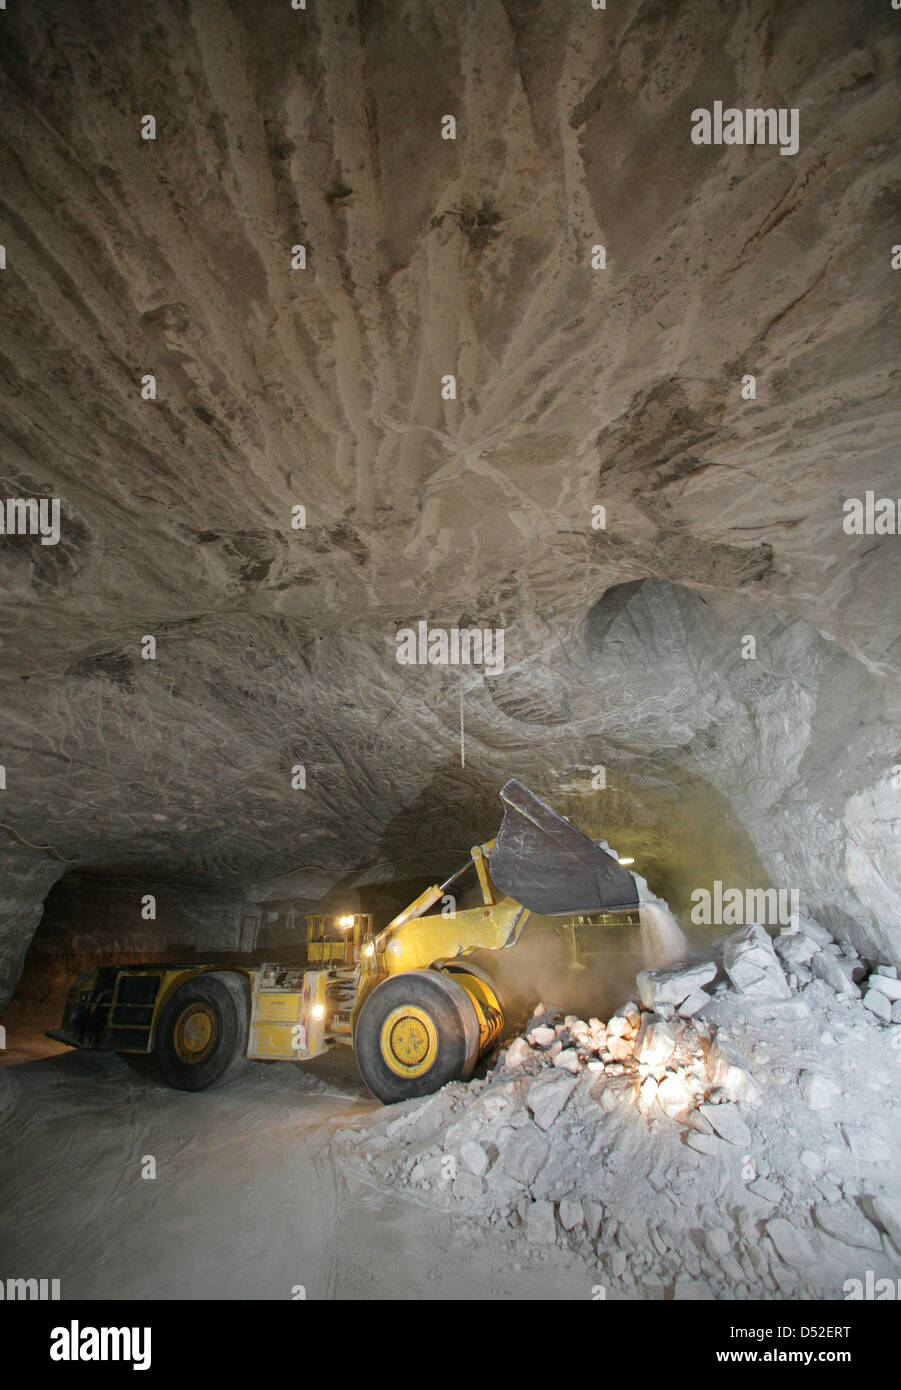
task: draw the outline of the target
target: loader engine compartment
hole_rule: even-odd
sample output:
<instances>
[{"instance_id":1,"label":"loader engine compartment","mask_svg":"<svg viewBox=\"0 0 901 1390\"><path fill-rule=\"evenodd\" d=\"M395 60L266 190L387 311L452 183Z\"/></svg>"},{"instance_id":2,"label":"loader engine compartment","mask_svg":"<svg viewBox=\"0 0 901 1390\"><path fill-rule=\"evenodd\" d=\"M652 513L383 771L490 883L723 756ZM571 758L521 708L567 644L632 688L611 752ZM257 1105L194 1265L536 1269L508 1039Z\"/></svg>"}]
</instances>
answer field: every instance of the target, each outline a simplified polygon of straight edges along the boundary
<instances>
[{"instance_id":1,"label":"loader engine compartment","mask_svg":"<svg viewBox=\"0 0 901 1390\"><path fill-rule=\"evenodd\" d=\"M897 438L901 18L889 0L801 1L339 0L29 4L0 6L5 138L0 141L0 1167L0 1307L47 1274L70 1300L607 1300L625 1305L888 1302L901 1298L901 565Z\"/></svg>"}]
</instances>

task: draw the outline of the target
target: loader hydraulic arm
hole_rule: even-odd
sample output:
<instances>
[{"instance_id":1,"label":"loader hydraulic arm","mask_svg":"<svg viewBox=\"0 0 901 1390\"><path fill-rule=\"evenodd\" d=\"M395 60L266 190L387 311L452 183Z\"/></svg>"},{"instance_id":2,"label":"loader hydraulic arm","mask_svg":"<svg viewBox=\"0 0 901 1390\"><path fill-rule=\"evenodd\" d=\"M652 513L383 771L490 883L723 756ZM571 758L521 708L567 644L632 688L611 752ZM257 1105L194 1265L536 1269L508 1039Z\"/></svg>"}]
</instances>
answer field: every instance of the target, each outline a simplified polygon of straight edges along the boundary
<instances>
[{"instance_id":1,"label":"loader hydraulic arm","mask_svg":"<svg viewBox=\"0 0 901 1390\"><path fill-rule=\"evenodd\" d=\"M490 907L479 907L456 912L454 916L431 915L414 919L393 932L385 931L382 952L377 948L375 958L381 965L380 973L388 975L427 967L437 960L446 960L477 949L499 950L515 944L529 915L528 909L510 899L503 899Z\"/></svg>"},{"instance_id":2,"label":"loader hydraulic arm","mask_svg":"<svg viewBox=\"0 0 901 1390\"><path fill-rule=\"evenodd\" d=\"M498 896L488 874L486 857L496 842L492 840L482 845L473 847L470 859L448 879L441 885L433 885L427 889L392 920L380 935L380 939L410 921L423 915L432 906L442 898L449 887L466 872L471 865L475 862L478 874L484 902L490 906L498 901Z\"/></svg>"},{"instance_id":3,"label":"loader hydraulic arm","mask_svg":"<svg viewBox=\"0 0 901 1390\"><path fill-rule=\"evenodd\" d=\"M409 971L427 968L437 961L450 959L478 949L499 950L516 944L530 911L514 900L499 894L490 877L490 854L494 844L492 840L473 848L470 860L442 884L431 886L401 912L374 938L369 954L364 953L355 1015L373 988L387 977ZM445 894L448 888L474 863L484 901L482 906L450 913L425 915Z\"/></svg>"}]
</instances>

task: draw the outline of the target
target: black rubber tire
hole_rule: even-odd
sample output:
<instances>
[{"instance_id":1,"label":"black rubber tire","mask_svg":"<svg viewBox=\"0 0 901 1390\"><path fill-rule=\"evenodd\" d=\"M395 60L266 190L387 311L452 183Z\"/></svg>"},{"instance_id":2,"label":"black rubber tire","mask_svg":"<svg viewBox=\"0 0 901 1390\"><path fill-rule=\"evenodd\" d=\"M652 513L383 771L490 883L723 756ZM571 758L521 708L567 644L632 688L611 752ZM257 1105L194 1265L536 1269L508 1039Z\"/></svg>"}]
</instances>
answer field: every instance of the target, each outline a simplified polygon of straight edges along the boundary
<instances>
[{"instance_id":1,"label":"black rubber tire","mask_svg":"<svg viewBox=\"0 0 901 1390\"><path fill-rule=\"evenodd\" d=\"M188 1091L198 1091L225 1084L239 1074L245 1067L249 1017L249 1001L244 983L234 976L207 973L196 977L177 988L163 1007L157 1027L155 1049L150 1059L164 1081L173 1088ZM206 1005L215 1016L217 1031L211 1052L199 1062L187 1062L178 1057L174 1043L174 1029L183 1011L194 1002Z\"/></svg>"},{"instance_id":2,"label":"black rubber tire","mask_svg":"<svg viewBox=\"0 0 901 1390\"><path fill-rule=\"evenodd\" d=\"M470 1074L478 1056L479 1032L475 1010L465 990L457 982L437 971L419 970L393 976L376 987L363 1004L356 1024L354 1047L358 1068L367 1087L383 1103L389 1104L433 1093L449 1082ZM383 1025L393 1010L406 1004L416 1005L430 1016L437 1035L437 1051L431 1066L421 1076L407 1077L395 1073L383 1058L380 1042Z\"/></svg>"}]
</instances>

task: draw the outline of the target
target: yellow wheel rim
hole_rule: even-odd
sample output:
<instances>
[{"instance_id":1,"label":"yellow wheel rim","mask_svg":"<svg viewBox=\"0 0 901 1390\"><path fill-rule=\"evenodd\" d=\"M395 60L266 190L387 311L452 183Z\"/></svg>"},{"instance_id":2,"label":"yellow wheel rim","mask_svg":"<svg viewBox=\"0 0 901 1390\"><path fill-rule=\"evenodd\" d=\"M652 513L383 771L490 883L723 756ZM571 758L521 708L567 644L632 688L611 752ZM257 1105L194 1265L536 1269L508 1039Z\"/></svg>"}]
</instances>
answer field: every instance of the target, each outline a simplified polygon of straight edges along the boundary
<instances>
[{"instance_id":1,"label":"yellow wheel rim","mask_svg":"<svg viewBox=\"0 0 901 1390\"><path fill-rule=\"evenodd\" d=\"M203 1061L211 1054L218 1036L218 1028L215 1013L209 1005L196 1002L189 1005L183 1010L176 1023L173 1035L173 1043L175 1052L180 1061L189 1064L197 1064Z\"/></svg>"},{"instance_id":2,"label":"yellow wheel rim","mask_svg":"<svg viewBox=\"0 0 901 1390\"><path fill-rule=\"evenodd\" d=\"M415 1005L405 1005L392 1010L382 1025L380 1040L381 1054L388 1067L396 1074L408 1078L418 1077L427 1072L434 1062L438 1048L438 1035L433 1020L427 1012Z\"/></svg>"}]
</instances>

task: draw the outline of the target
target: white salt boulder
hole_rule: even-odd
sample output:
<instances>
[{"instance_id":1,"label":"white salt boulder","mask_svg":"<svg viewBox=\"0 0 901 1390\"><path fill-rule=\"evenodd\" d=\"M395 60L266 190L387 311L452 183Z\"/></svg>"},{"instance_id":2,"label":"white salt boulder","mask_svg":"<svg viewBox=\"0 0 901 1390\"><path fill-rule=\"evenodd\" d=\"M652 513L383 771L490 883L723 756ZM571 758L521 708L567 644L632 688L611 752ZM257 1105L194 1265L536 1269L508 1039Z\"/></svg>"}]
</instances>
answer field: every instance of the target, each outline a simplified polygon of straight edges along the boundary
<instances>
[{"instance_id":1,"label":"white salt boulder","mask_svg":"<svg viewBox=\"0 0 901 1390\"><path fill-rule=\"evenodd\" d=\"M832 1109L838 1098L838 1092L837 1088L831 1079L821 1074L809 1071L803 1071L799 1078L799 1086L804 1099L810 1109L819 1111Z\"/></svg>"},{"instance_id":2,"label":"white salt boulder","mask_svg":"<svg viewBox=\"0 0 901 1390\"><path fill-rule=\"evenodd\" d=\"M676 1039L672 1029L664 1020L656 1019L651 1015L645 1015L639 1028L634 1045L634 1055L637 1061L651 1067L663 1064L674 1050Z\"/></svg>"},{"instance_id":3,"label":"white salt boulder","mask_svg":"<svg viewBox=\"0 0 901 1390\"><path fill-rule=\"evenodd\" d=\"M777 1217L769 1220L766 1224L766 1230L781 1259L791 1268L807 1266L815 1261L815 1252L804 1235L786 1219Z\"/></svg>"},{"instance_id":4,"label":"white salt boulder","mask_svg":"<svg viewBox=\"0 0 901 1390\"><path fill-rule=\"evenodd\" d=\"M785 964L795 966L799 964L807 965L812 957L820 948L819 944L804 933L800 932L780 934L773 942L774 949Z\"/></svg>"},{"instance_id":5,"label":"white salt boulder","mask_svg":"<svg viewBox=\"0 0 901 1390\"><path fill-rule=\"evenodd\" d=\"M514 1069L522 1065L532 1054L532 1049L525 1038L520 1037L515 1039L506 1050L505 1059L506 1066Z\"/></svg>"},{"instance_id":6,"label":"white salt boulder","mask_svg":"<svg viewBox=\"0 0 901 1390\"><path fill-rule=\"evenodd\" d=\"M733 1145L746 1150L751 1142L750 1130L734 1104L729 1102L718 1104L702 1104L698 1109L720 1138Z\"/></svg>"},{"instance_id":7,"label":"white salt boulder","mask_svg":"<svg viewBox=\"0 0 901 1390\"><path fill-rule=\"evenodd\" d=\"M577 1079L562 1072L555 1071L549 1075L544 1074L531 1085L526 1095L526 1103L536 1123L542 1130L547 1131L558 1117L577 1084Z\"/></svg>"},{"instance_id":8,"label":"white salt boulder","mask_svg":"<svg viewBox=\"0 0 901 1390\"><path fill-rule=\"evenodd\" d=\"M859 998L860 990L853 978L854 963L846 957L834 954L824 949L816 953L811 959L810 967L814 976L821 979L837 993L844 993Z\"/></svg>"},{"instance_id":9,"label":"white salt boulder","mask_svg":"<svg viewBox=\"0 0 901 1390\"><path fill-rule=\"evenodd\" d=\"M681 1018L693 1018L711 1001L711 997L705 990L700 989L692 992L679 1006L677 1012Z\"/></svg>"},{"instance_id":10,"label":"white salt boulder","mask_svg":"<svg viewBox=\"0 0 901 1390\"><path fill-rule=\"evenodd\" d=\"M885 1230L897 1249L901 1252L901 1198L882 1196L872 1198L871 1209L877 1223Z\"/></svg>"},{"instance_id":11,"label":"white salt boulder","mask_svg":"<svg viewBox=\"0 0 901 1390\"><path fill-rule=\"evenodd\" d=\"M690 996L715 978L718 969L714 962L705 962L700 964L667 969L646 970L638 973L636 982L641 1002L648 1009L657 1010L661 1005L676 1008Z\"/></svg>"},{"instance_id":12,"label":"white salt boulder","mask_svg":"<svg viewBox=\"0 0 901 1390\"><path fill-rule=\"evenodd\" d=\"M525 1233L527 1240L531 1243L543 1245L553 1245L556 1241L556 1223L553 1203L545 1200L531 1202L526 1214Z\"/></svg>"},{"instance_id":13,"label":"white salt boulder","mask_svg":"<svg viewBox=\"0 0 901 1390\"><path fill-rule=\"evenodd\" d=\"M856 1158L865 1162L880 1163L888 1161L890 1157L889 1146L866 1126L852 1123L842 1123L840 1127L848 1147Z\"/></svg>"},{"instance_id":14,"label":"white salt boulder","mask_svg":"<svg viewBox=\"0 0 901 1390\"><path fill-rule=\"evenodd\" d=\"M687 1118L695 1103L695 1095L687 1080L679 1074L668 1074L663 1077L657 1086L655 1094L658 1105L670 1117L676 1119ZM654 1077L649 1077L647 1081L653 1081ZM644 1085L641 1092L644 1093Z\"/></svg>"},{"instance_id":15,"label":"white salt boulder","mask_svg":"<svg viewBox=\"0 0 901 1390\"><path fill-rule=\"evenodd\" d=\"M888 1023L892 1021L893 1004L890 998L876 988L869 988L864 995L862 1005L883 1022Z\"/></svg>"},{"instance_id":16,"label":"white salt boulder","mask_svg":"<svg viewBox=\"0 0 901 1390\"><path fill-rule=\"evenodd\" d=\"M737 1053L718 1039L711 1044L707 1058L707 1071L712 1086L721 1088L729 1100L743 1102L753 1106L760 1105L762 1098L762 1088Z\"/></svg>"},{"instance_id":17,"label":"white salt boulder","mask_svg":"<svg viewBox=\"0 0 901 1390\"><path fill-rule=\"evenodd\" d=\"M477 1140L471 1139L464 1142L460 1148L460 1161L468 1171L477 1177L483 1177L489 1166L489 1157L484 1147Z\"/></svg>"},{"instance_id":18,"label":"white salt boulder","mask_svg":"<svg viewBox=\"0 0 901 1390\"><path fill-rule=\"evenodd\" d=\"M882 1252L882 1243L878 1232L863 1214L845 1201L819 1202L814 1206L814 1216L817 1224L821 1229L844 1245Z\"/></svg>"},{"instance_id":19,"label":"white salt boulder","mask_svg":"<svg viewBox=\"0 0 901 1390\"><path fill-rule=\"evenodd\" d=\"M529 1187L546 1163L550 1150L549 1141L530 1124L528 1128L518 1130L514 1138L509 1141L503 1151L502 1164L504 1171L519 1183Z\"/></svg>"},{"instance_id":20,"label":"white salt boulder","mask_svg":"<svg viewBox=\"0 0 901 1390\"><path fill-rule=\"evenodd\" d=\"M883 973L882 967L880 971L872 973L869 977L867 983L870 990L877 990L893 1002L901 1000L901 980Z\"/></svg>"},{"instance_id":21,"label":"white salt boulder","mask_svg":"<svg viewBox=\"0 0 901 1390\"><path fill-rule=\"evenodd\" d=\"M571 1194L561 1199L559 1205L558 1212L560 1223L564 1230L571 1231L582 1225L584 1221L584 1214L581 1201L575 1195Z\"/></svg>"},{"instance_id":22,"label":"white salt boulder","mask_svg":"<svg viewBox=\"0 0 901 1390\"><path fill-rule=\"evenodd\" d=\"M798 913L798 931L812 940L821 948L832 943L834 938L830 932L813 919L803 913ZM786 931L786 935L791 933Z\"/></svg>"},{"instance_id":23,"label":"white salt boulder","mask_svg":"<svg viewBox=\"0 0 901 1390\"><path fill-rule=\"evenodd\" d=\"M723 966L735 989L744 994L759 998L786 997L790 994L790 989L769 935L761 925L754 923L731 934L724 944Z\"/></svg>"}]
</instances>

